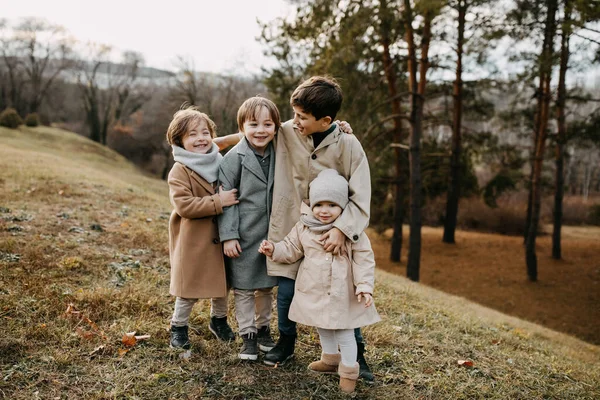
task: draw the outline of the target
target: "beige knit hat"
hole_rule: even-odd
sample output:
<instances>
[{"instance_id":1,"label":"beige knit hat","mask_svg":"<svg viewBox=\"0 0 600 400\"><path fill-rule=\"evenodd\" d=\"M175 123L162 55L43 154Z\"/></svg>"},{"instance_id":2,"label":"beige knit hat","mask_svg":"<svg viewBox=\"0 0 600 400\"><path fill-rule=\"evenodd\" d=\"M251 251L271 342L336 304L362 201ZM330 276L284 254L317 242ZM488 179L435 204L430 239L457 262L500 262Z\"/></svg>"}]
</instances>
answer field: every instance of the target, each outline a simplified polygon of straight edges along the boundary
<instances>
[{"instance_id":1,"label":"beige knit hat","mask_svg":"<svg viewBox=\"0 0 600 400\"><path fill-rule=\"evenodd\" d=\"M309 190L310 207L313 208L316 203L324 201L329 201L339 205L343 210L348 202L348 183L345 178L340 175L335 169L327 169L320 172L316 178L310 183Z\"/></svg>"}]
</instances>

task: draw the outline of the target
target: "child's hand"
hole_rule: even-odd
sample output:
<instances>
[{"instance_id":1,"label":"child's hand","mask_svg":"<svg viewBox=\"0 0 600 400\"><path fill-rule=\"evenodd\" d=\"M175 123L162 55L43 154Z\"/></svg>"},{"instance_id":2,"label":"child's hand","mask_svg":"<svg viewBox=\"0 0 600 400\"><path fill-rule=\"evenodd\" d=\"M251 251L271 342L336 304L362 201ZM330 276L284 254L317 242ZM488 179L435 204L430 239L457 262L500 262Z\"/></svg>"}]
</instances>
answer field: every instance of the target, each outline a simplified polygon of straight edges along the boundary
<instances>
[{"instance_id":1,"label":"child's hand","mask_svg":"<svg viewBox=\"0 0 600 400\"><path fill-rule=\"evenodd\" d=\"M367 308L372 305L373 301L373 298L371 294L369 293L364 293L362 292L357 295L357 299L360 304L362 299L364 296L365 302L365 308Z\"/></svg>"},{"instance_id":2,"label":"child's hand","mask_svg":"<svg viewBox=\"0 0 600 400\"><path fill-rule=\"evenodd\" d=\"M237 258L239 257L242 250L238 240L236 239L232 239L234 240L228 240L223 243L224 249L224 254L229 257L232 258Z\"/></svg>"},{"instance_id":3,"label":"child's hand","mask_svg":"<svg viewBox=\"0 0 600 400\"><path fill-rule=\"evenodd\" d=\"M353 132L353 131L350 125L347 121L342 121L336 120L335 122L339 127L341 131L348 134L352 134Z\"/></svg>"},{"instance_id":4,"label":"child's hand","mask_svg":"<svg viewBox=\"0 0 600 400\"><path fill-rule=\"evenodd\" d=\"M343 249L346 238L344 234L338 228L334 227L327 232L322 235L319 240L323 243L323 247L326 252L332 252L335 256L341 253Z\"/></svg>"},{"instance_id":5,"label":"child's hand","mask_svg":"<svg viewBox=\"0 0 600 400\"><path fill-rule=\"evenodd\" d=\"M223 190L222 184L219 188L219 190L218 194L221 200L222 206L225 207L240 203L238 199L237 201L237 192L238 190L234 188L228 191Z\"/></svg>"},{"instance_id":6,"label":"child's hand","mask_svg":"<svg viewBox=\"0 0 600 400\"><path fill-rule=\"evenodd\" d=\"M260 245L258 251L258 252L263 254L269 257L272 257L274 249L274 246L272 242L265 240L263 240Z\"/></svg>"}]
</instances>

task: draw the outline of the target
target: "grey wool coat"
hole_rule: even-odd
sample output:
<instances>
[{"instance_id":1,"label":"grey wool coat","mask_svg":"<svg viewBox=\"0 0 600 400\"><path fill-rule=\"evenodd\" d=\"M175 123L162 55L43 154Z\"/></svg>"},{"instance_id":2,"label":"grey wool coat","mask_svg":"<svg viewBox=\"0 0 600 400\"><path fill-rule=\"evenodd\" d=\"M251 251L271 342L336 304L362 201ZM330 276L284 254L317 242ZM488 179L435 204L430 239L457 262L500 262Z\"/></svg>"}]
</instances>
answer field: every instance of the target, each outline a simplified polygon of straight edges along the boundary
<instances>
[{"instance_id":1,"label":"grey wool coat","mask_svg":"<svg viewBox=\"0 0 600 400\"><path fill-rule=\"evenodd\" d=\"M224 208L223 213L219 218L219 235L222 242L234 239L239 241L242 251L238 258L231 258L225 257L225 262L229 284L234 288L241 289L255 289L272 287L277 284L277 278L267 275L266 258L263 254L258 253L258 248L261 242L267 238L272 202L275 160L275 148L270 144L271 152L269 170L269 178L265 177L261 167L252 149L245 138L243 139L225 155L220 165L219 174L219 181L225 190L238 189L238 204Z\"/></svg>"}]
</instances>

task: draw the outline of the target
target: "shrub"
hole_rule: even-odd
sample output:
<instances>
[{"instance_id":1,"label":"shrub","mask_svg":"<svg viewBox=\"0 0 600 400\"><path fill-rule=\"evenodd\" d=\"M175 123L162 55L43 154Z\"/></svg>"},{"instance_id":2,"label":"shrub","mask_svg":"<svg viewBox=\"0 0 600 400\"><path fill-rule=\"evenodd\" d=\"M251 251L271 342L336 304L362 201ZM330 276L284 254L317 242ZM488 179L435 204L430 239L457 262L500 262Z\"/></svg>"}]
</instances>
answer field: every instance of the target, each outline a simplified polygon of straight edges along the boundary
<instances>
[{"instance_id":1,"label":"shrub","mask_svg":"<svg viewBox=\"0 0 600 400\"><path fill-rule=\"evenodd\" d=\"M37 113L29 113L25 118L25 125L29 127L36 127L40 125L40 119Z\"/></svg>"},{"instance_id":2,"label":"shrub","mask_svg":"<svg viewBox=\"0 0 600 400\"><path fill-rule=\"evenodd\" d=\"M588 220L589 224L594 225L600 226L600 203L591 206L589 210Z\"/></svg>"},{"instance_id":3,"label":"shrub","mask_svg":"<svg viewBox=\"0 0 600 400\"><path fill-rule=\"evenodd\" d=\"M15 129L23 123L22 119L14 108L6 108L0 115L0 126L9 127L7 128Z\"/></svg>"}]
</instances>

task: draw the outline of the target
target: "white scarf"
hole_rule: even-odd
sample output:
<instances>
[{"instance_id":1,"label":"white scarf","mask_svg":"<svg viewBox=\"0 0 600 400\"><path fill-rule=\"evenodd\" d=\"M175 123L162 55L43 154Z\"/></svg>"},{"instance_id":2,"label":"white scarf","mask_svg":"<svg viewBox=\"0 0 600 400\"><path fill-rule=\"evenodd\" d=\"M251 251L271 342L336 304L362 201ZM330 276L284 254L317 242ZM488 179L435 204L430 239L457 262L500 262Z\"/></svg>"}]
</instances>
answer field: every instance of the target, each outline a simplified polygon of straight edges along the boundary
<instances>
[{"instance_id":1,"label":"white scarf","mask_svg":"<svg viewBox=\"0 0 600 400\"><path fill-rule=\"evenodd\" d=\"M217 182L218 176L219 166L223 156L219 153L218 146L213 142L211 149L205 154L196 153L188 151L176 145L172 145L174 160L188 167L198 174L209 183Z\"/></svg>"}]
</instances>

